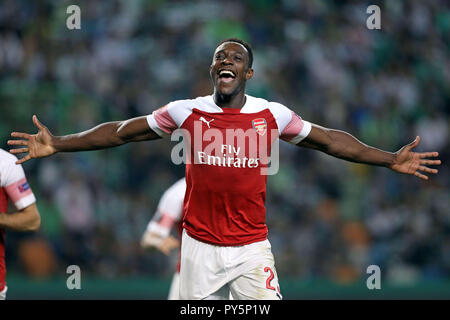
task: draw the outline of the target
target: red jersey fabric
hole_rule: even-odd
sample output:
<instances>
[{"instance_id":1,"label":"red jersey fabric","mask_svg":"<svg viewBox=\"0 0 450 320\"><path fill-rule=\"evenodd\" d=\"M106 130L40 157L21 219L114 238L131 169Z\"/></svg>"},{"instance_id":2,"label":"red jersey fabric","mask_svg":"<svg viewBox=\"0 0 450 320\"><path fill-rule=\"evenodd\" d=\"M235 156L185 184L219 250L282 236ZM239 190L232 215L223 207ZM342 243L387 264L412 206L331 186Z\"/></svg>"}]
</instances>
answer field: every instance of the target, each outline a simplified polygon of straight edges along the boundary
<instances>
[{"instance_id":1,"label":"red jersey fabric","mask_svg":"<svg viewBox=\"0 0 450 320\"><path fill-rule=\"evenodd\" d=\"M263 169L268 167L267 160L271 154L273 142L279 138L295 144L307 136L311 128L310 124L283 105L246 95L246 104L241 109L221 108L215 104L212 96L202 97L191 100L182 100L173 102L155 112L147 117L150 128L162 136L170 135L177 129L181 129L187 151L186 176L187 186L183 210L183 227L191 237L203 242L221 246L239 246L267 239L268 230L265 221L266 210L265 206L267 175L263 174Z\"/></svg>"}]
</instances>

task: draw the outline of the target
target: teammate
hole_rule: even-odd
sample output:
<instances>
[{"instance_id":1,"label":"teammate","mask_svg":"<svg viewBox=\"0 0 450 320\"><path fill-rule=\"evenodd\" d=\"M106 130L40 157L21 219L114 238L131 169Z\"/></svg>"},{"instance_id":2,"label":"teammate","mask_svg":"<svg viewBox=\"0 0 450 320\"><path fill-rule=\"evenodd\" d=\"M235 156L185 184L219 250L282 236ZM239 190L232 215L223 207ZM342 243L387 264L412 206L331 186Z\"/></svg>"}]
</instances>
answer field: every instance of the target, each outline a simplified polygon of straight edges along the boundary
<instances>
[{"instance_id":1,"label":"teammate","mask_svg":"<svg viewBox=\"0 0 450 320\"><path fill-rule=\"evenodd\" d=\"M9 229L17 231L35 231L39 229L40 223L40 216L36 204L36 199L27 181L21 165L16 164L17 158L4 150L0 148L0 300L5 300L7 291L6 280L5 249L5 229ZM8 207L8 199L13 202L18 211L11 214L6 214Z\"/></svg>"},{"instance_id":2,"label":"teammate","mask_svg":"<svg viewBox=\"0 0 450 320\"><path fill-rule=\"evenodd\" d=\"M186 188L186 182L184 177L183 177L165 191L158 204L156 213L155 214L149 223L146 230L143 235L141 241L141 246L144 248L150 248L154 247L167 255L169 254L171 250L180 246L180 241L173 237L170 233L171 229L175 227L177 232L178 238L181 239L182 231L182 219L183 205ZM180 261L180 253L175 273L172 279L171 287L169 291L168 300L179 300L179 283Z\"/></svg>"},{"instance_id":3,"label":"teammate","mask_svg":"<svg viewBox=\"0 0 450 320\"><path fill-rule=\"evenodd\" d=\"M181 254L180 299L226 299L229 293L236 299L282 299L265 221L266 177L260 169L268 166L265 156L271 154L272 142L278 138L299 146L319 150L332 156L354 162L386 167L398 173L410 174L427 181L427 173L437 174L437 170L426 166L440 164L440 160L427 159L439 156L437 152L416 153L411 150L419 144L419 137L396 152L386 152L364 144L348 133L319 126L304 120L288 108L280 104L253 97L245 94L246 82L252 78L254 72L252 68L253 56L251 47L244 41L237 39L225 39L216 49L209 69L214 88L213 95L187 100L174 101L148 115L123 121L104 123L84 132L63 136L55 136L33 115L33 121L38 129L38 134L12 132L12 137L20 139L8 141L9 145L22 146L11 153L28 153L17 163L22 163L30 159L49 156L58 152L93 150L117 146L134 141L151 140L170 135L180 127L187 146L186 181L187 186L183 212L183 232Z\"/></svg>"},{"instance_id":4,"label":"teammate","mask_svg":"<svg viewBox=\"0 0 450 320\"><path fill-rule=\"evenodd\" d=\"M170 233L171 229L175 226L179 240L182 236L182 219L183 205L186 189L186 181L184 177L175 183L168 189L164 193L159 203L155 214L149 223L141 239L141 246L146 249L151 248L156 248L167 256L174 249L180 246L180 241L173 237ZM179 300L179 284L180 262L181 252L180 250L176 271L172 279L168 297L168 300ZM233 298L230 293L229 299L232 300Z\"/></svg>"}]
</instances>

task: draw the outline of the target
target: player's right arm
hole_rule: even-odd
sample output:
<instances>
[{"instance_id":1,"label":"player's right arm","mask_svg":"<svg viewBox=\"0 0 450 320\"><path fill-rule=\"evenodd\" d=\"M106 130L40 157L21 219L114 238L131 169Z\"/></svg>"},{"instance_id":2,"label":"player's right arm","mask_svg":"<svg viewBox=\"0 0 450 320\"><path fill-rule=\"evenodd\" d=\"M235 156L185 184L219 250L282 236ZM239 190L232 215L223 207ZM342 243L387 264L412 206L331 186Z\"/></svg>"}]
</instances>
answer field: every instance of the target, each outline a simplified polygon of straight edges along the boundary
<instances>
[{"instance_id":1,"label":"player's right arm","mask_svg":"<svg viewBox=\"0 0 450 320\"><path fill-rule=\"evenodd\" d=\"M26 153L26 155L15 163L19 164L23 163L33 158L40 158L49 156L59 152L70 152L96 150L118 146L130 142L153 140L161 137L149 127L146 116L134 118L128 120L103 123L89 130L79 133L62 136L56 136L52 135L48 128L41 123L34 114L33 122L39 131L35 134L31 134L19 132L12 132L11 136L19 140L9 140L8 144L14 146L21 146L20 148L9 150L14 154Z\"/></svg>"}]
</instances>

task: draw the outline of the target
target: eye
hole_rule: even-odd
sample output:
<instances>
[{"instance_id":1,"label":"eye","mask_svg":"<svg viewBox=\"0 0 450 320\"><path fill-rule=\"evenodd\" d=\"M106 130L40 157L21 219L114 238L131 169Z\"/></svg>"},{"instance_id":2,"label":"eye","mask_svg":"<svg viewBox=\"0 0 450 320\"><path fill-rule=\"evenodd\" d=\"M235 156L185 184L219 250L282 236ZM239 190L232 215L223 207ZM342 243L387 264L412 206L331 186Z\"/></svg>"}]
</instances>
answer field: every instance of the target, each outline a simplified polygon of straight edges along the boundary
<instances>
[{"instance_id":1,"label":"eye","mask_svg":"<svg viewBox=\"0 0 450 320\"><path fill-rule=\"evenodd\" d=\"M237 61L242 61L242 57L238 56L234 56L236 57L234 59Z\"/></svg>"}]
</instances>

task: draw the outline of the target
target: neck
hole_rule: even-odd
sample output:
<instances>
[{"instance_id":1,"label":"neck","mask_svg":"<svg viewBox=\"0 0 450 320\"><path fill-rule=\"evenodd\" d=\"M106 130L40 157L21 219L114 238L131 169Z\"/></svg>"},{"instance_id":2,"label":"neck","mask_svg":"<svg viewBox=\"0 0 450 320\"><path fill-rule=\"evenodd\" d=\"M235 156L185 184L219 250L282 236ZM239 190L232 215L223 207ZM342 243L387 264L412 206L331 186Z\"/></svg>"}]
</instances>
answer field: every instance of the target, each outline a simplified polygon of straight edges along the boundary
<instances>
[{"instance_id":1,"label":"neck","mask_svg":"<svg viewBox=\"0 0 450 320\"><path fill-rule=\"evenodd\" d=\"M219 107L224 108L234 108L239 109L243 107L246 101L245 91L243 90L239 91L237 94L233 95L225 95L218 93L215 89L213 97L214 101Z\"/></svg>"}]
</instances>

